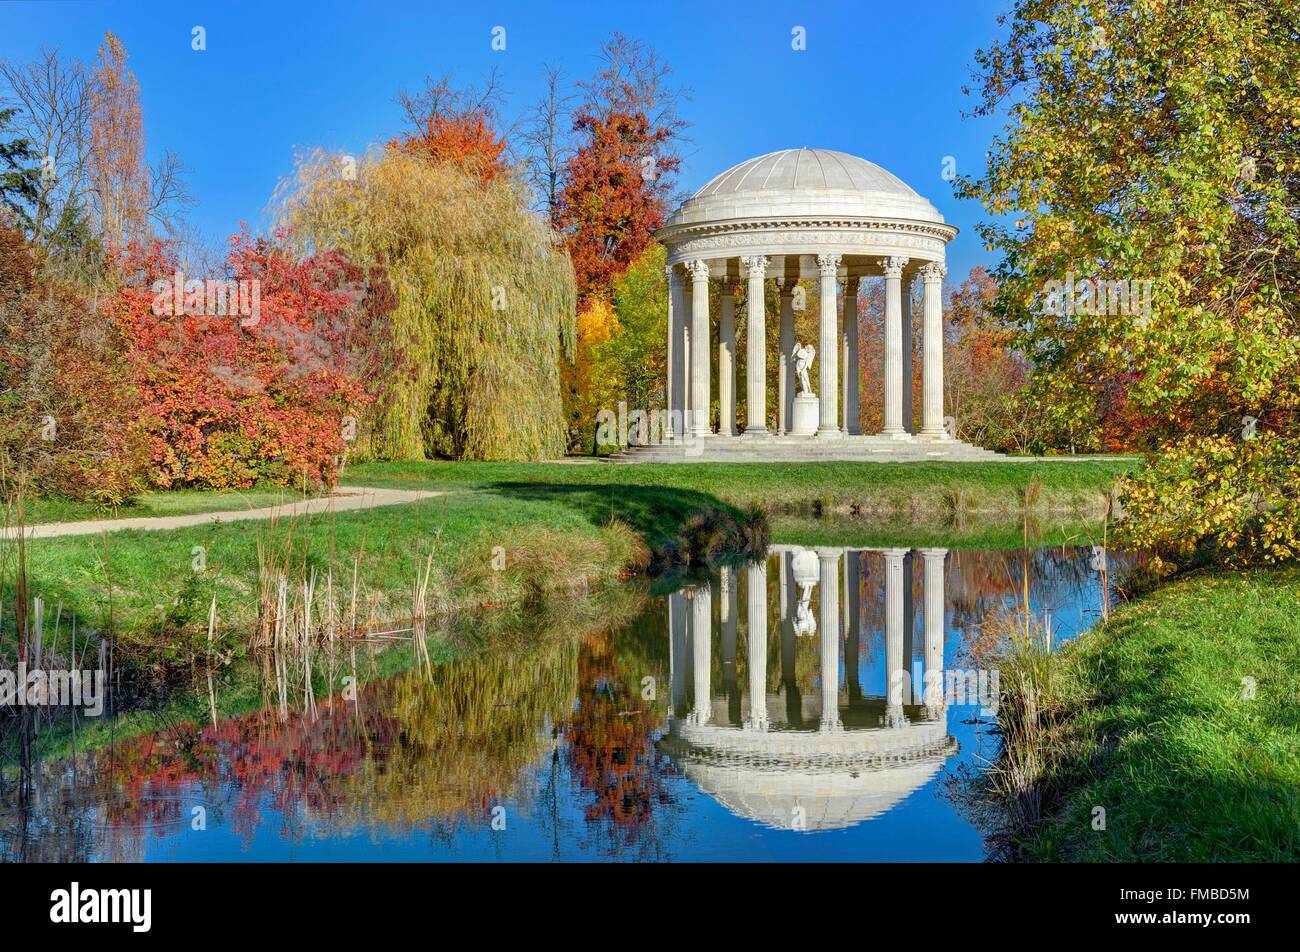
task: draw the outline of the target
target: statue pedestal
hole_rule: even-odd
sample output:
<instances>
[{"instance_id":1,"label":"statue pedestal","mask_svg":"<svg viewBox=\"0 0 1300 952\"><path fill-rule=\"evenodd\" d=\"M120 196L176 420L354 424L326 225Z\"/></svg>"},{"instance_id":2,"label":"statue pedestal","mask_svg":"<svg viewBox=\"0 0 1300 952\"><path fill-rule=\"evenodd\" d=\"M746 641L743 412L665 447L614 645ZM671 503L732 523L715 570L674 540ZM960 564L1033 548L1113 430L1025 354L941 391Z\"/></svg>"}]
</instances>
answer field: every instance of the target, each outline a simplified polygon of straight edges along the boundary
<instances>
[{"instance_id":1,"label":"statue pedestal","mask_svg":"<svg viewBox=\"0 0 1300 952\"><path fill-rule=\"evenodd\" d=\"M794 401L792 426L789 431L791 435L804 436L812 435L817 431L819 424L819 399L816 395L809 393L802 393L797 395Z\"/></svg>"}]
</instances>

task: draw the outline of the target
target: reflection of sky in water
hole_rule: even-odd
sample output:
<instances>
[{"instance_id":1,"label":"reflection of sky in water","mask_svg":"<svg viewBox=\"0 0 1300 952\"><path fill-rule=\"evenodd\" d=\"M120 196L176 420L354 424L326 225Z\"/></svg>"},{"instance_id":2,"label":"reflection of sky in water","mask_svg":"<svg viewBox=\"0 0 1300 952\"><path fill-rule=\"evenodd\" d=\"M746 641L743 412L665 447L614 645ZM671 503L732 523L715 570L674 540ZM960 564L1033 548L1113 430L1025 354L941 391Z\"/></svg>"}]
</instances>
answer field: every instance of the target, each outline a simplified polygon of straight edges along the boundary
<instances>
[{"instance_id":1,"label":"reflection of sky in water","mask_svg":"<svg viewBox=\"0 0 1300 952\"><path fill-rule=\"evenodd\" d=\"M979 707L953 704L929 713L922 702L926 661L925 560L919 549L905 562L897 550L855 555L862 578L854 600L843 554L825 564L809 600L817 631L792 635L801 590L793 578L791 553L771 556L766 572L766 654L751 652L748 602L752 573L740 566L723 586L716 574L707 590L708 652L698 652L690 628L705 618L701 587L652 600L643 616L593 645L571 648L565 670L577 677L550 714L529 713L518 748L525 752L505 796L483 794L482 785L416 753L406 775L387 762L351 761L337 769L351 775L342 793L333 790L335 813L260 793L241 809L242 824L233 823L241 782L237 754L212 768L206 792L193 779L148 780L158 798L180 801L181 811L160 828L120 826L108 836L131 839L128 857L149 860L493 860L516 861L639 859L770 861L790 860L977 861L983 857L980 836L941 793L945 773L994 750L971 721ZM944 665L961 665L966 632L991 611L1015 604L1021 593L1022 553L955 551L942 556ZM1058 640L1072 637L1098 620L1102 596L1091 550L1036 549L1029 579L1034 611L1051 615ZM385 813L385 770L395 785L429 778L442 799L469 803L469 809L412 811L395 823ZM641 813L634 822L615 823L595 808L598 789L614 790L633 759L645 768L636 774ZM824 718L823 644L827 631L821 580L836 578L836 716ZM890 657L899 657L915 678L917 691L891 723L886 673ZM401 709L413 702L395 693L391 744L406 745L416 735ZM793 802L806 808L809 833L774 827ZM638 722L635 699L649 673L661 695ZM503 710L525 707L520 696L538 687L509 681ZM191 831L189 807L213 800L204 832ZM893 756L906 735L927 746L922 755ZM102 818L101 805L83 793L82 823ZM468 773L476 763L475 739L453 761ZM766 686L765 706L751 705L755 669ZM912 573L909 605L904 575L886 585L891 562ZM491 830L491 809L504 805L507 830ZM857 643L856 691L846 681L855 666L845 649ZM698 705L694 687L707 680L711 703ZM556 741L550 728L571 712L590 715L560 724ZM797 686L802 706L790 704L790 684ZM29 835L41 835L39 815L29 823ZM81 855L102 858L101 850L88 847ZM766 736L753 727L766 715ZM787 572L782 615L782 562Z\"/></svg>"}]
</instances>

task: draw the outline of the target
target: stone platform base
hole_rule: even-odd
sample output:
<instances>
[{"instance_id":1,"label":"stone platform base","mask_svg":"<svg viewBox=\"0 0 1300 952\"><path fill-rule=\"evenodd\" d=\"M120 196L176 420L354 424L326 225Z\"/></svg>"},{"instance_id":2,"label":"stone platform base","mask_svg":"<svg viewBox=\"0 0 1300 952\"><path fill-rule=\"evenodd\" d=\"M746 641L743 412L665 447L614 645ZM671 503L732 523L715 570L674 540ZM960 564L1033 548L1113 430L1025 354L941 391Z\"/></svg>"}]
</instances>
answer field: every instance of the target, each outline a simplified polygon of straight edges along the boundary
<instances>
[{"instance_id":1,"label":"stone platform base","mask_svg":"<svg viewBox=\"0 0 1300 952\"><path fill-rule=\"evenodd\" d=\"M629 463L646 462L669 463L714 462L800 462L823 461L900 462L1005 460L1006 456L959 441L912 436L896 439L880 435L843 437L838 439L790 435L744 436L735 437L714 435L680 444L628 448L607 458L612 462Z\"/></svg>"}]
</instances>

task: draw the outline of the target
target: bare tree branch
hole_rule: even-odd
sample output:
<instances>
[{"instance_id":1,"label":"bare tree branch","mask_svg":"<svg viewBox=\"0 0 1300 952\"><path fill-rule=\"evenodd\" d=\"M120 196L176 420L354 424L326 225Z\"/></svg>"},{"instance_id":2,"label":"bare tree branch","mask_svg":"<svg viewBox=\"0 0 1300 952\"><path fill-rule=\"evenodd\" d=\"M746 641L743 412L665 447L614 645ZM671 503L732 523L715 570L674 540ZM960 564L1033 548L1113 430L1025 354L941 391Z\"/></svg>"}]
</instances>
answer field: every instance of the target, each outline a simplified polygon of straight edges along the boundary
<instances>
[{"instance_id":1,"label":"bare tree branch","mask_svg":"<svg viewBox=\"0 0 1300 952\"><path fill-rule=\"evenodd\" d=\"M518 138L523 145L523 156L527 177L537 194L548 219L553 221L565 165L573 150L570 104L577 96L564 81L561 68L554 65L544 65L543 70L545 81L545 92L523 119Z\"/></svg>"},{"instance_id":2,"label":"bare tree branch","mask_svg":"<svg viewBox=\"0 0 1300 952\"><path fill-rule=\"evenodd\" d=\"M0 80L4 83L3 98L20 110L14 118L15 127L39 155L42 165L37 198L30 212L34 242L47 246L70 210L85 210L89 204L87 168L89 163L92 98L91 91L92 79L86 66L78 61L61 57L58 49L43 48L34 63L20 63L10 60L0 61Z\"/></svg>"}]
</instances>

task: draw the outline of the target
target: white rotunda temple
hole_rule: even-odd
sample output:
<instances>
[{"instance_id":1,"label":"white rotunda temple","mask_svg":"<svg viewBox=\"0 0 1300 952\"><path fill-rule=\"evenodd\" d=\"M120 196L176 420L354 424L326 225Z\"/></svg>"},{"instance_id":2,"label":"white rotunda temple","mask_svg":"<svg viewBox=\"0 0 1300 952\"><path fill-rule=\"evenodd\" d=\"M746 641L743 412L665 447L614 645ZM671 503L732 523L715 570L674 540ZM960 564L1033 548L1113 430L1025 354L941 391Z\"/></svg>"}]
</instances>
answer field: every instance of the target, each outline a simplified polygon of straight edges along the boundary
<instances>
[{"instance_id":1,"label":"white rotunda temple","mask_svg":"<svg viewBox=\"0 0 1300 952\"><path fill-rule=\"evenodd\" d=\"M867 160L837 151L802 148L775 152L745 161L718 175L683 203L655 235L666 246L669 290L666 398L669 435L660 446L638 446L619 457L627 460L978 459L997 455L951 438L944 421L942 292L946 244L958 233L930 202L897 177ZM885 278L884 425L879 434L860 433L858 289L867 277ZM914 424L911 389L913 344L912 285L922 281L921 327L923 395L919 427ZM795 306L800 280L816 285L821 325L816 341L795 341ZM744 287L745 367L743 428L736 430L738 405L736 295ZM779 351L768 354L766 300L770 291L779 295ZM795 392L808 357L815 359L814 392ZM768 359L777 360L777 394L768 394ZM712 425L713 379L717 378L718 427ZM711 281L718 292L717 314L710 313Z\"/></svg>"}]
</instances>

